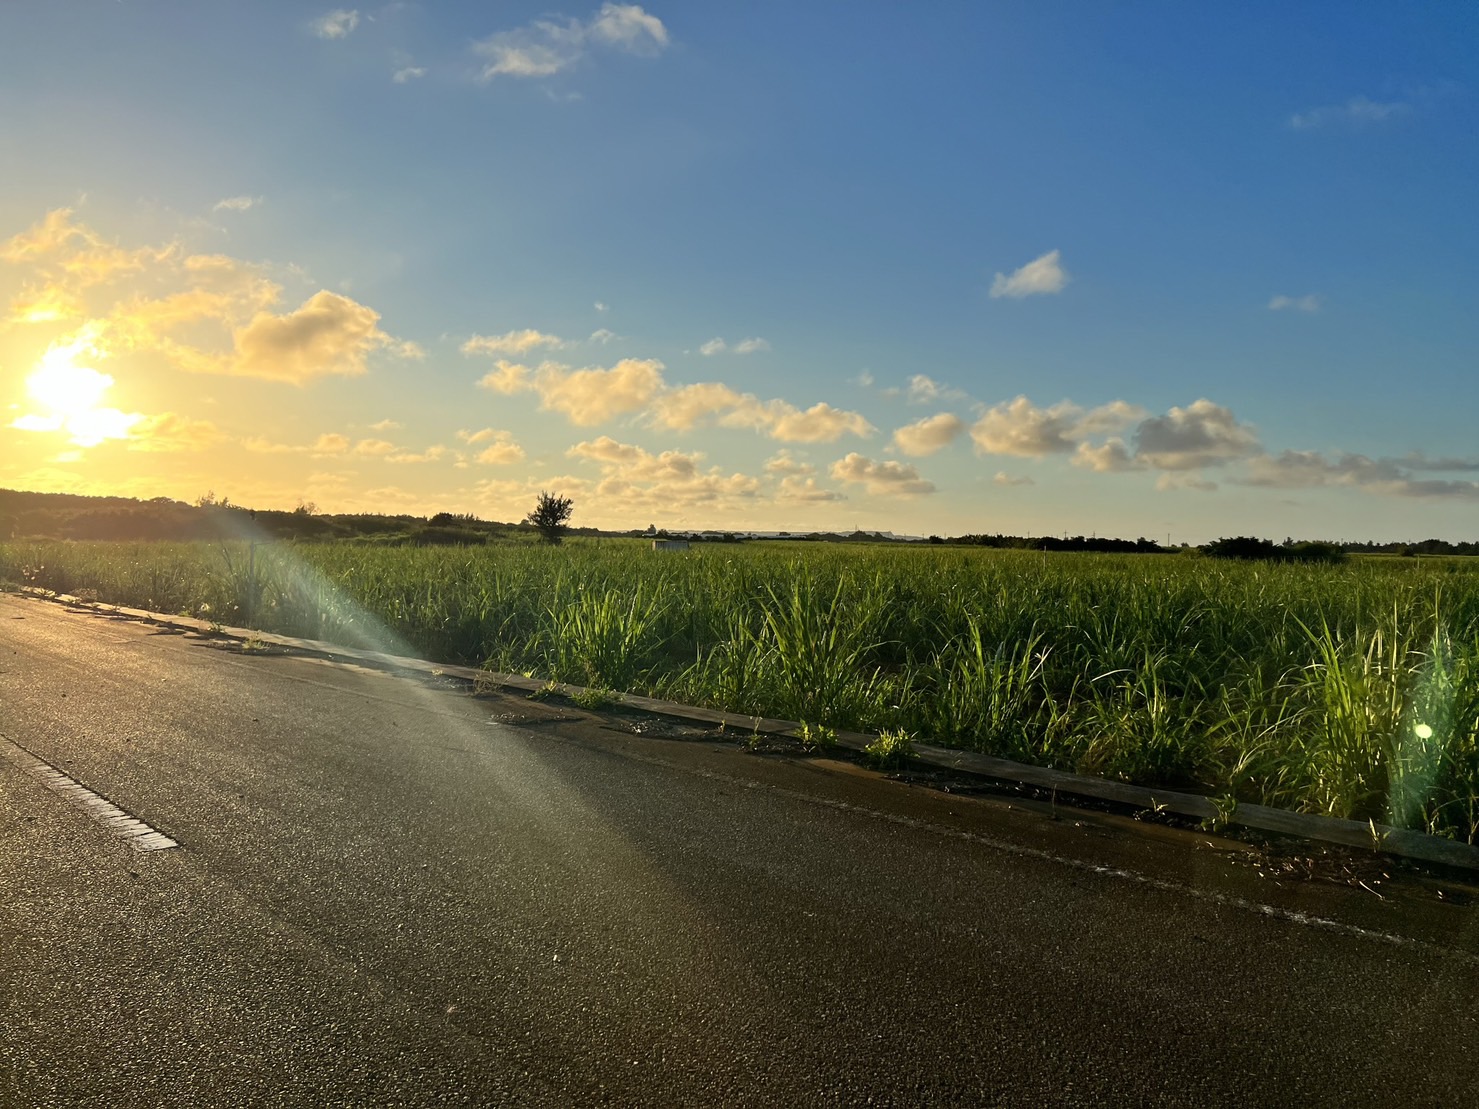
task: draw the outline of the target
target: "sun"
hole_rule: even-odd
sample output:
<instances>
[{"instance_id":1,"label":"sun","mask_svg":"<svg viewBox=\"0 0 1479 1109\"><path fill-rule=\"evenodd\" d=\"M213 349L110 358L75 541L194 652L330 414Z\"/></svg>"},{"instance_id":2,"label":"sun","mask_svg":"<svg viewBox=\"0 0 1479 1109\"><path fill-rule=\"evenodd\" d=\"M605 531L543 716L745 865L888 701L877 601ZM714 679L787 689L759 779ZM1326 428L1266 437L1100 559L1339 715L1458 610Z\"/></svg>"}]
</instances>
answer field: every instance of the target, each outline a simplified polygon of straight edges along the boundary
<instances>
[{"instance_id":1,"label":"sun","mask_svg":"<svg viewBox=\"0 0 1479 1109\"><path fill-rule=\"evenodd\" d=\"M80 359L95 360L102 356L87 338L80 338L70 342L53 344L40 359L37 369L27 378L27 392L44 411L22 415L10 426L27 431L65 431L76 446L91 447L110 439L127 439L131 429L143 416L100 405L104 395L114 384L114 377L89 366L77 364Z\"/></svg>"},{"instance_id":2,"label":"sun","mask_svg":"<svg viewBox=\"0 0 1479 1109\"><path fill-rule=\"evenodd\" d=\"M84 340L64 345L53 345L42 357L38 367L27 380L28 394L53 413L65 417L84 413L96 407L104 394L114 383L112 376L89 367L76 365L75 360L92 352Z\"/></svg>"}]
</instances>

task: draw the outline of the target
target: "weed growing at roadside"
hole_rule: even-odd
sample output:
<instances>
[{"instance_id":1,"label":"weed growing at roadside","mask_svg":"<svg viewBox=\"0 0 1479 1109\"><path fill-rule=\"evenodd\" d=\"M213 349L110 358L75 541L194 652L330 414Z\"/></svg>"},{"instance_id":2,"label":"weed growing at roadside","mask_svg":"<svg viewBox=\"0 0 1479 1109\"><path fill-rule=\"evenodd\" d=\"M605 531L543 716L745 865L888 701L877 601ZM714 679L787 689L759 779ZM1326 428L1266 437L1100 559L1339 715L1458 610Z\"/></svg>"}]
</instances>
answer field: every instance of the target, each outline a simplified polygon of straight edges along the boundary
<instances>
[{"instance_id":1,"label":"weed growing at roadside","mask_svg":"<svg viewBox=\"0 0 1479 1109\"><path fill-rule=\"evenodd\" d=\"M536 701L543 701L548 699L553 696L558 695L560 691L559 684L551 680L544 685L537 689L528 693L526 699Z\"/></svg>"},{"instance_id":2,"label":"weed growing at roadside","mask_svg":"<svg viewBox=\"0 0 1479 1109\"><path fill-rule=\"evenodd\" d=\"M589 710L597 710L620 701L620 695L609 688L587 687L572 696L574 703L581 708Z\"/></svg>"},{"instance_id":3,"label":"weed growing at roadside","mask_svg":"<svg viewBox=\"0 0 1479 1109\"><path fill-rule=\"evenodd\" d=\"M1227 826L1230 822L1237 809L1237 801L1235 797L1225 794L1208 798L1214 807L1214 814L1203 822L1203 827L1208 831L1219 831Z\"/></svg>"},{"instance_id":4,"label":"weed growing at roadside","mask_svg":"<svg viewBox=\"0 0 1479 1109\"><path fill-rule=\"evenodd\" d=\"M836 734L835 730L820 724L811 724L803 721L796 735L804 750L808 753L820 750L827 750L836 746Z\"/></svg>"},{"instance_id":5,"label":"weed growing at roadside","mask_svg":"<svg viewBox=\"0 0 1479 1109\"><path fill-rule=\"evenodd\" d=\"M865 746L864 753L866 760L876 769L887 771L897 771L902 769L914 755L913 739L906 731L882 731L876 739Z\"/></svg>"}]
</instances>

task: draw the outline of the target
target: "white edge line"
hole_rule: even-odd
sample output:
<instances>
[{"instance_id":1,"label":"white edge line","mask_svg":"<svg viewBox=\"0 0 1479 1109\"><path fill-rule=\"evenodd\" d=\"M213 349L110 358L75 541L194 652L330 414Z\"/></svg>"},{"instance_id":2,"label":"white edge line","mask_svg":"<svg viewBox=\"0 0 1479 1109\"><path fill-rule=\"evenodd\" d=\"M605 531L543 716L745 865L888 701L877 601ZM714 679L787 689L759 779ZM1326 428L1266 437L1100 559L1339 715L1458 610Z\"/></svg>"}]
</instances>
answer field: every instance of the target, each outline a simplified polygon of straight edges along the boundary
<instances>
[{"instance_id":1,"label":"white edge line","mask_svg":"<svg viewBox=\"0 0 1479 1109\"><path fill-rule=\"evenodd\" d=\"M0 736L0 752L50 789L77 804L96 822L117 837L126 840L136 851L164 850L180 846L178 842L142 820L133 816L52 765L5 737Z\"/></svg>"}]
</instances>

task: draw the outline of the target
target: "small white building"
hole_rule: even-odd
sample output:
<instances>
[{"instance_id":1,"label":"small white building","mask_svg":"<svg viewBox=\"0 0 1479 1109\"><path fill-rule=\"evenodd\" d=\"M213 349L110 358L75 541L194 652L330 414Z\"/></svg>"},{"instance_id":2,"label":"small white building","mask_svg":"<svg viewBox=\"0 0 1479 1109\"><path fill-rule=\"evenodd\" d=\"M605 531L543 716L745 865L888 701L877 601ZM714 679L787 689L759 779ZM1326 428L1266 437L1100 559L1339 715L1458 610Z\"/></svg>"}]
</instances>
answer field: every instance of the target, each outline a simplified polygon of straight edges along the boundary
<instances>
[{"instance_id":1,"label":"small white building","mask_svg":"<svg viewBox=\"0 0 1479 1109\"><path fill-rule=\"evenodd\" d=\"M652 546L653 551L685 551L689 549L689 542L686 540L664 539L653 539Z\"/></svg>"}]
</instances>

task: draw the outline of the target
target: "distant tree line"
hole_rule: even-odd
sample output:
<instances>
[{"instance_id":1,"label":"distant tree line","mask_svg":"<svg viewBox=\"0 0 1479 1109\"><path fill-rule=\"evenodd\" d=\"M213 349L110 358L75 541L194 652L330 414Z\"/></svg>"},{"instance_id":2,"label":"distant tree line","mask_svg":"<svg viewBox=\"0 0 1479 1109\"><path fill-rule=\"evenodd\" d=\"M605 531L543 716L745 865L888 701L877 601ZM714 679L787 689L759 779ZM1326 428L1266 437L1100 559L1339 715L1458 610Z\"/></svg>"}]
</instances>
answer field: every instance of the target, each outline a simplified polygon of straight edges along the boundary
<instances>
[{"instance_id":1,"label":"distant tree line","mask_svg":"<svg viewBox=\"0 0 1479 1109\"><path fill-rule=\"evenodd\" d=\"M657 529L605 532L593 527L573 527L552 517L535 521L540 506L524 521L513 523L483 520L471 513L440 512L427 518L409 515L361 514L320 514L311 502L301 502L293 510L252 510L209 491L190 503L165 497L146 499L0 490L0 539L213 540L233 538L335 540L391 545L479 545L492 541L541 536L540 522L557 524L556 535L590 536L619 535L648 538L684 538L696 542L744 542L746 535L733 532ZM1299 541L1289 538L1282 543L1251 537L1220 538L1201 547L1165 546L1144 537L1133 540L1093 536L1014 536L1002 534L969 534L952 537L930 536L927 543L1054 552L1165 553L1194 550L1210 557L1271 561L1333 562L1351 553L1411 556L1479 556L1479 541L1451 542L1432 538L1415 542ZM853 543L918 543L886 533L857 530L850 533L777 533L777 538L794 542ZM555 509L566 499L553 495Z\"/></svg>"},{"instance_id":2,"label":"distant tree line","mask_svg":"<svg viewBox=\"0 0 1479 1109\"><path fill-rule=\"evenodd\" d=\"M1072 537L1047 536L1027 537L998 534L986 535L971 534L946 539L936 536L930 536L930 543L977 546L1001 549L1020 549L1042 551L1120 553L1165 553L1178 549L1164 547L1154 541L1143 537L1133 540L1081 535Z\"/></svg>"},{"instance_id":3,"label":"distant tree line","mask_svg":"<svg viewBox=\"0 0 1479 1109\"><path fill-rule=\"evenodd\" d=\"M469 545L527 530L519 525L480 520L469 514L440 513L428 519L409 515L350 514L317 514L310 502L291 510L252 510L209 492L192 504L163 497L142 501L129 498L40 493L0 490L0 538L154 541L245 539L347 540L392 545Z\"/></svg>"},{"instance_id":4,"label":"distant tree line","mask_svg":"<svg viewBox=\"0 0 1479 1109\"><path fill-rule=\"evenodd\" d=\"M1348 553L1378 553L1414 557L1424 555L1441 555L1466 556L1479 555L1479 541L1462 541L1455 543L1431 538L1417 542L1399 542L1378 544L1369 542L1343 542L1339 545Z\"/></svg>"},{"instance_id":5,"label":"distant tree line","mask_svg":"<svg viewBox=\"0 0 1479 1109\"><path fill-rule=\"evenodd\" d=\"M1282 544L1254 537L1234 537L1218 539L1201 547L1201 553L1216 558L1280 562L1323 563L1337 563L1345 560L1347 553L1339 544L1317 541L1296 542L1289 538Z\"/></svg>"},{"instance_id":6,"label":"distant tree line","mask_svg":"<svg viewBox=\"0 0 1479 1109\"><path fill-rule=\"evenodd\" d=\"M1332 563L1342 561L1350 554L1381 554L1414 557L1425 555L1434 556L1479 556L1479 542L1463 541L1455 543L1437 539L1409 542L1296 541L1288 537L1280 544L1252 537L1219 538L1199 548L1204 553L1213 557L1268 561Z\"/></svg>"}]
</instances>

